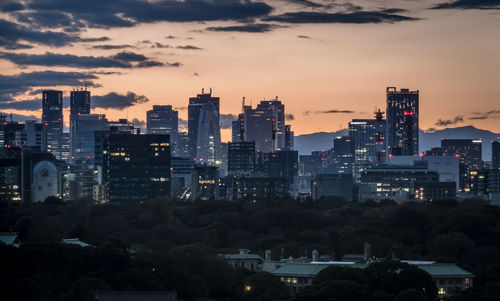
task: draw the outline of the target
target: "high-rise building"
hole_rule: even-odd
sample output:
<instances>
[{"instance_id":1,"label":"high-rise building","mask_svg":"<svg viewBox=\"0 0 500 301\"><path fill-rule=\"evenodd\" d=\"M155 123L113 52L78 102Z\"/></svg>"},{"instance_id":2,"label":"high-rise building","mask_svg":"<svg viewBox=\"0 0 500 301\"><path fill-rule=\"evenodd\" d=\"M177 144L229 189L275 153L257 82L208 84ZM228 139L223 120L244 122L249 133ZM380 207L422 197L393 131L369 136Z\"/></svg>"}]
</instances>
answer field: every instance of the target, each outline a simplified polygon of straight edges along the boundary
<instances>
[{"instance_id":1,"label":"high-rise building","mask_svg":"<svg viewBox=\"0 0 500 301\"><path fill-rule=\"evenodd\" d=\"M170 180L171 176L170 165L170 157L169 135L139 135L128 133L114 133L110 133L107 152L107 180L109 188L109 201L142 202L158 196L170 196Z\"/></svg>"},{"instance_id":2,"label":"high-rise building","mask_svg":"<svg viewBox=\"0 0 500 301\"><path fill-rule=\"evenodd\" d=\"M180 132L178 136L178 140L177 151L179 157L184 158L190 158L189 147L189 138L188 133L184 132Z\"/></svg>"},{"instance_id":3,"label":"high-rise building","mask_svg":"<svg viewBox=\"0 0 500 301\"><path fill-rule=\"evenodd\" d=\"M334 150L332 155L332 159L330 163L331 165L330 167L335 170L335 172L340 174L344 173L348 174L352 174L352 165L354 161L354 152L353 145L351 137L347 136L342 136L334 138Z\"/></svg>"},{"instance_id":4,"label":"high-rise building","mask_svg":"<svg viewBox=\"0 0 500 301\"><path fill-rule=\"evenodd\" d=\"M492 168L495 169L500 169L500 141L493 141L492 144Z\"/></svg>"},{"instance_id":5,"label":"high-rise building","mask_svg":"<svg viewBox=\"0 0 500 301\"><path fill-rule=\"evenodd\" d=\"M74 175L74 179L71 184L70 190L71 198L76 199L84 198L93 199L94 173L96 169L97 162L95 160L96 156L95 147L95 132L108 130L108 124L105 115L99 114L79 114L72 116L73 145L72 160L72 172Z\"/></svg>"},{"instance_id":6,"label":"high-rise building","mask_svg":"<svg viewBox=\"0 0 500 301\"><path fill-rule=\"evenodd\" d=\"M209 93L205 94L203 88L201 93L196 96L189 99L188 114L188 126L189 146L189 150L190 158L192 159L196 158L197 152L198 135L198 131L200 123L200 117L202 110L210 108L210 111L215 111L217 120L219 120L220 106L220 101L219 97L212 97L212 93L211 88ZM207 104L211 104L214 106L204 106Z\"/></svg>"},{"instance_id":7,"label":"high-rise building","mask_svg":"<svg viewBox=\"0 0 500 301\"><path fill-rule=\"evenodd\" d=\"M42 94L42 122L44 127L45 135L44 149L53 154L58 159L62 159L62 145L63 123L63 95L62 91L52 90L44 90Z\"/></svg>"},{"instance_id":8,"label":"high-rise building","mask_svg":"<svg viewBox=\"0 0 500 301\"><path fill-rule=\"evenodd\" d=\"M468 139L441 139L441 149L444 156L457 156L460 160L459 174L460 172L459 181L459 187L462 192L470 192L471 184L471 177L474 177L478 170L482 169L483 164L482 161L482 143L480 140Z\"/></svg>"},{"instance_id":9,"label":"high-rise building","mask_svg":"<svg viewBox=\"0 0 500 301\"><path fill-rule=\"evenodd\" d=\"M203 165L220 166L222 164L220 127L219 123L218 110L214 103L207 102L200 108L198 119L198 125L196 147L196 153L195 160Z\"/></svg>"},{"instance_id":10,"label":"high-rise building","mask_svg":"<svg viewBox=\"0 0 500 301\"><path fill-rule=\"evenodd\" d=\"M354 119L349 124L349 136L353 144L354 163L353 172L355 179L359 180L359 177L362 171L373 165L380 163L384 163L386 160L386 150L384 133L386 132L386 124L383 118L383 113L379 110L376 114L376 119Z\"/></svg>"},{"instance_id":11,"label":"high-rise building","mask_svg":"<svg viewBox=\"0 0 500 301\"><path fill-rule=\"evenodd\" d=\"M74 155L75 149L74 142L76 117L81 114L90 114L91 99L90 95L90 91L84 90L75 90L70 92L70 151L71 155L70 156L71 160Z\"/></svg>"},{"instance_id":12,"label":"high-rise building","mask_svg":"<svg viewBox=\"0 0 500 301\"><path fill-rule=\"evenodd\" d=\"M294 148L294 133L291 129L291 125L285 125L285 150L293 150Z\"/></svg>"},{"instance_id":13,"label":"high-rise building","mask_svg":"<svg viewBox=\"0 0 500 301\"><path fill-rule=\"evenodd\" d=\"M197 166L192 168L191 173L191 200L216 200L218 197L218 174L217 167L213 166Z\"/></svg>"},{"instance_id":14,"label":"high-rise building","mask_svg":"<svg viewBox=\"0 0 500 301\"><path fill-rule=\"evenodd\" d=\"M178 111L172 109L172 105L154 105L152 110L147 111L147 134L161 134L170 136L171 145L171 149L174 156L177 156L178 132Z\"/></svg>"},{"instance_id":15,"label":"high-rise building","mask_svg":"<svg viewBox=\"0 0 500 301\"><path fill-rule=\"evenodd\" d=\"M419 91L411 91L408 89L402 89L399 91L394 87L388 87L386 91L387 97L387 119L386 138L387 154L392 155L418 155L419 151Z\"/></svg>"},{"instance_id":16,"label":"high-rise building","mask_svg":"<svg viewBox=\"0 0 500 301\"><path fill-rule=\"evenodd\" d=\"M257 110L265 110L269 111L269 110L273 112L274 120L273 134L274 144L274 150L278 151L279 150L284 150L286 146L285 130L285 107L280 100L279 102L277 95L276 98L273 100L268 101L266 100L261 101L257 106Z\"/></svg>"},{"instance_id":17,"label":"high-rise building","mask_svg":"<svg viewBox=\"0 0 500 301\"><path fill-rule=\"evenodd\" d=\"M228 172L229 176L239 177L242 176L251 176L254 171L255 165L256 163L255 142L239 141L241 142L233 142L228 144Z\"/></svg>"},{"instance_id":18,"label":"high-rise building","mask_svg":"<svg viewBox=\"0 0 500 301\"><path fill-rule=\"evenodd\" d=\"M269 177L280 178L286 178L289 185L292 185L296 176L298 176L298 151L278 151L272 153L269 157L269 168L268 166L269 173Z\"/></svg>"}]
</instances>

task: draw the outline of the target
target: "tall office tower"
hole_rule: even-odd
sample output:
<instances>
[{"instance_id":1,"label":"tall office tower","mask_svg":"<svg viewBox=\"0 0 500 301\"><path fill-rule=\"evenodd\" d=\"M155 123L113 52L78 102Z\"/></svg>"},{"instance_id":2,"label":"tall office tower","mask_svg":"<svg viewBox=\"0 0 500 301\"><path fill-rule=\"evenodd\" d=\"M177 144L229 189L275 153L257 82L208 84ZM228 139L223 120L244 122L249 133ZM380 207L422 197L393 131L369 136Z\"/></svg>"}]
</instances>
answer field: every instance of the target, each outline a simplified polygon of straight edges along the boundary
<instances>
[{"instance_id":1,"label":"tall office tower","mask_svg":"<svg viewBox=\"0 0 500 301\"><path fill-rule=\"evenodd\" d=\"M244 111L243 118L238 118L242 124L244 141L254 141L257 152L269 153L275 151L276 125L276 117L274 113L271 109L260 109L256 108L254 109L249 106L245 106Z\"/></svg>"},{"instance_id":2,"label":"tall office tower","mask_svg":"<svg viewBox=\"0 0 500 301\"><path fill-rule=\"evenodd\" d=\"M462 192L470 192L470 182L469 180L471 173L475 173L482 168L482 143L480 140L466 139L441 139L441 149L444 156L455 156L459 158L460 165L459 168L459 187Z\"/></svg>"},{"instance_id":3,"label":"tall office tower","mask_svg":"<svg viewBox=\"0 0 500 301\"><path fill-rule=\"evenodd\" d=\"M254 171L256 161L255 142L239 141L241 142L233 142L228 144L228 175L234 177L251 176Z\"/></svg>"},{"instance_id":4,"label":"tall office tower","mask_svg":"<svg viewBox=\"0 0 500 301\"><path fill-rule=\"evenodd\" d=\"M170 196L170 180L171 176L170 165L171 155L170 157L169 135L139 135L121 132L123 133L113 133L109 134L108 148L105 155L108 156L107 163L107 180L109 188L109 201L142 202L160 196Z\"/></svg>"},{"instance_id":5,"label":"tall office tower","mask_svg":"<svg viewBox=\"0 0 500 301\"><path fill-rule=\"evenodd\" d=\"M99 131L104 131L108 129L108 123L105 115L99 114L79 114L72 117L73 135L72 171L74 178L70 185L70 194L72 199L78 199L82 198L93 199L94 175L97 167L95 147L95 133Z\"/></svg>"},{"instance_id":6,"label":"tall office tower","mask_svg":"<svg viewBox=\"0 0 500 301\"><path fill-rule=\"evenodd\" d=\"M70 156L72 162L73 158L73 154L75 150L74 143L75 129L75 125L74 125L76 117L81 114L90 114L90 91L84 90L75 90L70 92L70 138L69 136L70 144L70 151L71 155Z\"/></svg>"},{"instance_id":7,"label":"tall office tower","mask_svg":"<svg viewBox=\"0 0 500 301\"><path fill-rule=\"evenodd\" d=\"M34 120L27 120L25 123L25 129L24 129L26 137L26 145L32 147L38 148L40 149L42 148L43 136L43 127L41 123L38 123Z\"/></svg>"},{"instance_id":8,"label":"tall office tower","mask_svg":"<svg viewBox=\"0 0 500 301\"><path fill-rule=\"evenodd\" d=\"M212 91L210 88L210 92L206 94L204 93L204 89L202 89L202 93L196 96L189 99L188 114L188 125L189 147L189 155L191 159L196 158L197 153L198 131L200 122L199 121L201 112L203 108L207 108L204 104L212 104L216 112L217 120L219 120L220 106L220 101L219 97L212 97Z\"/></svg>"},{"instance_id":9,"label":"tall office tower","mask_svg":"<svg viewBox=\"0 0 500 301\"><path fill-rule=\"evenodd\" d=\"M213 103L205 103L200 111L198 120L199 122L197 133L196 152L196 161L203 165L218 166L222 165L220 128L218 115L218 111Z\"/></svg>"},{"instance_id":10,"label":"tall office tower","mask_svg":"<svg viewBox=\"0 0 500 301\"><path fill-rule=\"evenodd\" d=\"M163 134L170 135L171 146L172 154L177 157L178 131L178 111L172 109L172 105L154 105L152 110L147 111L147 134Z\"/></svg>"},{"instance_id":11,"label":"tall office tower","mask_svg":"<svg viewBox=\"0 0 500 301\"><path fill-rule=\"evenodd\" d=\"M42 122L44 126L45 136L44 149L53 154L58 160L62 159L62 147L63 121L63 95L62 91L52 90L44 90L42 96Z\"/></svg>"},{"instance_id":12,"label":"tall office tower","mask_svg":"<svg viewBox=\"0 0 500 301\"><path fill-rule=\"evenodd\" d=\"M492 169L500 169L500 141L493 141L492 144Z\"/></svg>"},{"instance_id":13,"label":"tall office tower","mask_svg":"<svg viewBox=\"0 0 500 301\"><path fill-rule=\"evenodd\" d=\"M331 164L336 173L341 173L352 174L352 165L354 161L354 154L353 145L351 137L347 136L341 136L334 139L334 151L332 157Z\"/></svg>"},{"instance_id":14,"label":"tall office tower","mask_svg":"<svg viewBox=\"0 0 500 301\"><path fill-rule=\"evenodd\" d=\"M419 91L411 91L408 89L402 89L399 91L394 87L388 87L386 91L387 97L387 121L386 138L387 154L394 155L418 155L419 151Z\"/></svg>"},{"instance_id":15,"label":"tall office tower","mask_svg":"<svg viewBox=\"0 0 500 301\"><path fill-rule=\"evenodd\" d=\"M358 180L362 171L378 163L384 163L386 160L386 151L384 135L386 131L386 125L385 121L382 117L382 112L378 111L375 119L354 119L349 124L349 136L353 142L354 159L353 174L355 179Z\"/></svg>"},{"instance_id":16,"label":"tall office tower","mask_svg":"<svg viewBox=\"0 0 500 301\"><path fill-rule=\"evenodd\" d=\"M441 139L441 147L443 155L450 156L455 156L460 158L460 163L464 164L467 170L472 171L476 171L482 168L482 140L466 139Z\"/></svg>"},{"instance_id":17,"label":"tall office tower","mask_svg":"<svg viewBox=\"0 0 500 301\"><path fill-rule=\"evenodd\" d=\"M285 107L280 100L279 102L277 95L274 100L268 101L264 100L260 102L257 106L256 110L263 110L272 111L273 117L274 117L273 124L274 122L273 132L274 146L274 150L284 150L286 145L285 132Z\"/></svg>"},{"instance_id":18,"label":"tall office tower","mask_svg":"<svg viewBox=\"0 0 500 301\"><path fill-rule=\"evenodd\" d=\"M180 132L178 136L178 148L177 153L178 151L178 156L182 158L190 158L189 145L189 138L188 133L184 132Z\"/></svg>"},{"instance_id":19,"label":"tall office tower","mask_svg":"<svg viewBox=\"0 0 500 301\"><path fill-rule=\"evenodd\" d=\"M285 150L293 150L294 148L294 133L291 129L291 125L285 125Z\"/></svg>"},{"instance_id":20,"label":"tall office tower","mask_svg":"<svg viewBox=\"0 0 500 301\"><path fill-rule=\"evenodd\" d=\"M298 176L298 151L278 151L273 153L269 156L268 169L269 173L269 177L286 178L289 185L292 185L296 176Z\"/></svg>"}]
</instances>

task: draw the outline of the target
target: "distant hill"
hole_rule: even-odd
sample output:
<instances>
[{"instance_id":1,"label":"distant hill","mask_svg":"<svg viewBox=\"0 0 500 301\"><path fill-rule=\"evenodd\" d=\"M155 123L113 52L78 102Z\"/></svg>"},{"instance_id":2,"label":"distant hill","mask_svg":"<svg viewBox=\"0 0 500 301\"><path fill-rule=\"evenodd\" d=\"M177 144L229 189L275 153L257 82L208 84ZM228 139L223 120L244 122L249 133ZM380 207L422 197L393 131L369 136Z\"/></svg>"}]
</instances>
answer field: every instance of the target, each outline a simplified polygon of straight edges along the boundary
<instances>
[{"instance_id":1,"label":"distant hill","mask_svg":"<svg viewBox=\"0 0 500 301\"><path fill-rule=\"evenodd\" d=\"M487 161L491 161L491 141L500 139L500 133L495 133L486 130L478 129L472 126L463 126L465 127L448 128L431 132L420 131L420 151L427 150L431 148L440 146L440 141L442 138L451 139L481 139L483 148L483 160ZM347 130L342 130L337 132L321 132L296 136L294 142L295 149L302 155L309 154L314 150L325 150L330 149L333 145L333 140L335 136L347 135Z\"/></svg>"}]
</instances>

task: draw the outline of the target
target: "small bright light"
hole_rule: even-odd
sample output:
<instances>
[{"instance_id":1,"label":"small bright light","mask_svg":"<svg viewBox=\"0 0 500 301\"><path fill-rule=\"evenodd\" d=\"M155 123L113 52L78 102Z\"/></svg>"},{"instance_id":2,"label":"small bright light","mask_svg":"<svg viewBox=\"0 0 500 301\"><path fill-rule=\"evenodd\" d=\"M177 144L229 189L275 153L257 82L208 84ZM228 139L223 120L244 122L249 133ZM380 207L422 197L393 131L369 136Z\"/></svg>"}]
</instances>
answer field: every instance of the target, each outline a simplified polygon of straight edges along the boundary
<instances>
[{"instance_id":1,"label":"small bright light","mask_svg":"<svg viewBox=\"0 0 500 301\"><path fill-rule=\"evenodd\" d=\"M250 292L252 288L250 285L245 285L244 289L246 293L247 292Z\"/></svg>"}]
</instances>

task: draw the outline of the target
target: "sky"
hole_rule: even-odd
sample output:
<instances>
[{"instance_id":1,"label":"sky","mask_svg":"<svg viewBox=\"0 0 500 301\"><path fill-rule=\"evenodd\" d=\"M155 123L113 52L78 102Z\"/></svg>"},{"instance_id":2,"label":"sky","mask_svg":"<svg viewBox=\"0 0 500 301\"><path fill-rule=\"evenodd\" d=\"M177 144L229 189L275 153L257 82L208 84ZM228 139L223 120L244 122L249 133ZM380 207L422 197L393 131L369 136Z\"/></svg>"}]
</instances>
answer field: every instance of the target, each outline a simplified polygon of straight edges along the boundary
<instances>
[{"instance_id":1,"label":"sky","mask_svg":"<svg viewBox=\"0 0 500 301\"><path fill-rule=\"evenodd\" d=\"M259 0L107 0L36 0L16 1L0 0L0 110L6 113L41 117L41 89L63 89L67 104L70 90L86 87L92 93L93 113L106 114L109 119L127 118L139 122L145 120L147 111L157 104L170 104L179 110L179 118L186 119L188 98L212 88L214 96L220 97L224 142L230 139L229 120L241 111L242 97L246 97L247 105L277 97L285 103L289 122L296 135L322 131L330 132L345 128L350 120L356 118L371 118L376 108L385 109L385 87L407 88L420 91L420 128L426 130L469 125L496 132L500 131L500 0Z\"/></svg>"}]
</instances>

